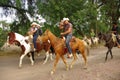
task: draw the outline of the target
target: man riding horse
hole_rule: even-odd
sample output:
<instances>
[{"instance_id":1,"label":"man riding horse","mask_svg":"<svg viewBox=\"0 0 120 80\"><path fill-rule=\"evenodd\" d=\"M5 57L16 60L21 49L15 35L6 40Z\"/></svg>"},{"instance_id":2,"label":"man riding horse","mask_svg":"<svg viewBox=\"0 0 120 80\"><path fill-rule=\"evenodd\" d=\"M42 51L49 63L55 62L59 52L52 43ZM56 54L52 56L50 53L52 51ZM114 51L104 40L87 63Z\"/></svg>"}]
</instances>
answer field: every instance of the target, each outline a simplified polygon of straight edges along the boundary
<instances>
[{"instance_id":1,"label":"man riding horse","mask_svg":"<svg viewBox=\"0 0 120 80\"><path fill-rule=\"evenodd\" d=\"M63 18L62 23L63 21L63 25L61 26L64 26L59 29L63 29L63 32L60 33L60 35L65 37L66 41L65 39L66 46L69 52L68 57L68 58L72 57L72 50L69 44L71 43L69 43L72 37L72 33L73 27L72 29L72 24L70 23L68 18Z\"/></svg>"}]
</instances>

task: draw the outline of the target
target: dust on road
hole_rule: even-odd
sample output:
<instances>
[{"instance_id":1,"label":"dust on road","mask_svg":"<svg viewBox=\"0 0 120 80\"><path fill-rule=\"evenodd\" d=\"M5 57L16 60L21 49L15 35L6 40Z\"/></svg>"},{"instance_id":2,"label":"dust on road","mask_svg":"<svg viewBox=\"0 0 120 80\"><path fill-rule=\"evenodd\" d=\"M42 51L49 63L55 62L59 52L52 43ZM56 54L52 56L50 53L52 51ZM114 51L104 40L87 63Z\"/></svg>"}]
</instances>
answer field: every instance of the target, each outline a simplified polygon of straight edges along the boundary
<instances>
[{"instance_id":1,"label":"dust on road","mask_svg":"<svg viewBox=\"0 0 120 80\"><path fill-rule=\"evenodd\" d=\"M25 57L23 60L23 65L22 69L20 69L18 68L19 56L19 52L14 50L13 49L10 53L8 50L9 54L9 55L1 55L0 58L0 80L120 80L120 49L116 48L113 49L113 59L110 59L110 55L108 56L108 60L109 61L105 62L105 54L107 50L107 48L103 47L99 47L101 48L90 49L90 56L88 56L88 69L84 69L84 63L81 55L78 56L78 59L71 70L67 71L65 70L65 66L61 59L57 66L57 68L55 74L51 75L50 72L53 66L54 61L49 60L46 64L43 65L44 54L40 55L39 58L36 54L35 59L35 65L33 66L30 65L30 62L28 57ZM68 63L69 63L73 60L66 58ZM12 53L13 50L16 54L12 54ZM2 53L3 54L1 51L0 54ZM12 55L10 55L11 53Z\"/></svg>"}]
</instances>

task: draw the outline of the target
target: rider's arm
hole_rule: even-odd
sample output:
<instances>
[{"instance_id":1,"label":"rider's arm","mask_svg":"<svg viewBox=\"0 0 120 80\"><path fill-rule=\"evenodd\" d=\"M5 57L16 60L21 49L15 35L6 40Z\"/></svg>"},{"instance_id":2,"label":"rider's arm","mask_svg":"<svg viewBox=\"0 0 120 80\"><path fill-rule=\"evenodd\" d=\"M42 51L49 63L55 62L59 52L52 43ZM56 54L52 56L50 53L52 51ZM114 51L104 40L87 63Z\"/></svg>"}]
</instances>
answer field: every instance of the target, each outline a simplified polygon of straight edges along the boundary
<instances>
[{"instance_id":1,"label":"rider's arm","mask_svg":"<svg viewBox=\"0 0 120 80\"><path fill-rule=\"evenodd\" d=\"M65 35L71 33L72 31L72 27L69 27L68 30L62 33L61 34L61 35Z\"/></svg>"}]
</instances>

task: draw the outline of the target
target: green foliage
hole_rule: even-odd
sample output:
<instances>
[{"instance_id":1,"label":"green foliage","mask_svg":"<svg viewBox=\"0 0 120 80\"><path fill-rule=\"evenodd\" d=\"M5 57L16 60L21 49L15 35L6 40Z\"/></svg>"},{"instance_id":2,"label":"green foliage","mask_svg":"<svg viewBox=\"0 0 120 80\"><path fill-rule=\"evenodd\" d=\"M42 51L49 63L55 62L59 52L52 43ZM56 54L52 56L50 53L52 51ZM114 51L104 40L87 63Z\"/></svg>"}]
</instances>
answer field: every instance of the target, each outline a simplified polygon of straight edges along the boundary
<instances>
[{"instance_id":1,"label":"green foliage","mask_svg":"<svg viewBox=\"0 0 120 80\"><path fill-rule=\"evenodd\" d=\"M16 0L16 6L19 8L21 8L21 0Z\"/></svg>"},{"instance_id":2,"label":"green foliage","mask_svg":"<svg viewBox=\"0 0 120 80\"><path fill-rule=\"evenodd\" d=\"M9 31L3 30L1 27L0 29L0 46L1 48L6 41L8 32Z\"/></svg>"},{"instance_id":3,"label":"green foliage","mask_svg":"<svg viewBox=\"0 0 120 80\"><path fill-rule=\"evenodd\" d=\"M13 31L18 32L24 35L27 31L30 26L30 20L29 22L27 15L26 17L26 12L30 14L32 16L36 14L36 13L41 15L42 17L46 19L46 22L43 28L44 32L47 29L49 29L55 34L58 36L59 36L60 31L57 26L56 24L61 21L64 17L68 17L73 25L74 31L73 31L75 36L80 37L86 35L90 36L89 35L90 33L90 29L94 29L97 35L97 32L109 32L109 31L111 28L112 22L119 22L118 20L120 16L120 1L118 0L111 0L113 1L105 0L27 0L28 2L28 10L24 9L25 5L24 4L26 0L1 0L0 2L0 6L3 6L3 4L10 5L10 8L14 8L16 11L16 16L18 17L18 21L14 21L10 28ZM6 13L9 11L7 10L5 11L7 11Z\"/></svg>"}]
</instances>

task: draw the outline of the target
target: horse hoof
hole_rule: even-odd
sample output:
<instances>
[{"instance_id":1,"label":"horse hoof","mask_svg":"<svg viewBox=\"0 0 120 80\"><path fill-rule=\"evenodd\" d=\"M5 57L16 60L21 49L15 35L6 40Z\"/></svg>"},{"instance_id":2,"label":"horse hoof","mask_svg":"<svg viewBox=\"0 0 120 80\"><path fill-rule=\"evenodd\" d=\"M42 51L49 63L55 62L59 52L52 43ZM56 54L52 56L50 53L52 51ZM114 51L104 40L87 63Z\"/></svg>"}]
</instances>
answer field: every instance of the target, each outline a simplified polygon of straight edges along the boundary
<instances>
[{"instance_id":1,"label":"horse hoof","mask_svg":"<svg viewBox=\"0 0 120 80\"><path fill-rule=\"evenodd\" d=\"M43 65L47 63L45 62L43 62Z\"/></svg>"},{"instance_id":2,"label":"horse hoof","mask_svg":"<svg viewBox=\"0 0 120 80\"><path fill-rule=\"evenodd\" d=\"M33 63L30 65L33 66L35 64Z\"/></svg>"},{"instance_id":3,"label":"horse hoof","mask_svg":"<svg viewBox=\"0 0 120 80\"><path fill-rule=\"evenodd\" d=\"M19 65L19 70L22 66L23 65Z\"/></svg>"},{"instance_id":4,"label":"horse hoof","mask_svg":"<svg viewBox=\"0 0 120 80\"><path fill-rule=\"evenodd\" d=\"M21 69L23 67L20 66L17 68Z\"/></svg>"}]
</instances>

